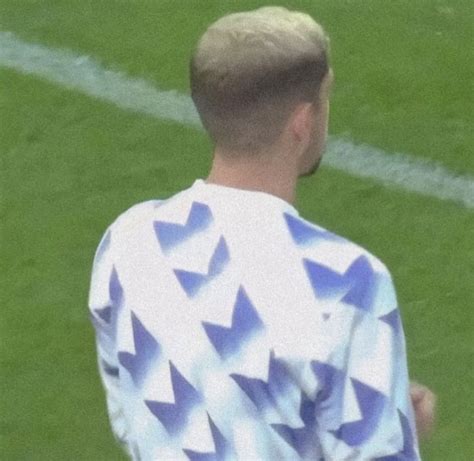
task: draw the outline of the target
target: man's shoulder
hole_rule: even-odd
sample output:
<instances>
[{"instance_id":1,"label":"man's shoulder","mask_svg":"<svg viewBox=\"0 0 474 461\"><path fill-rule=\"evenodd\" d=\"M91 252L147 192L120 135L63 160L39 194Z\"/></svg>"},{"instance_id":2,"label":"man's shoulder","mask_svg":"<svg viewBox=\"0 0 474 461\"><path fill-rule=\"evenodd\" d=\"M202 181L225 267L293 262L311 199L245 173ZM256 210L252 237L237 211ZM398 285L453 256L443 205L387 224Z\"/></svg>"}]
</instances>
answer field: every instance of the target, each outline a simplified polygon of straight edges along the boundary
<instances>
[{"instance_id":1,"label":"man's shoulder","mask_svg":"<svg viewBox=\"0 0 474 461\"><path fill-rule=\"evenodd\" d=\"M138 202L130 206L120 213L111 224L111 227L120 232L125 233L137 227L149 222L150 219L156 218L157 214L157 210L159 207L159 215L165 217L169 215L172 217L176 213L176 209L181 209L182 202L176 208L176 200L179 200L187 195L189 191L188 189L184 189L162 199L154 198Z\"/></svg>"},{"instance_id":2,"label":"man's shoulder","mask_svg":"<svg viewBox=\"0 0 474 461\"><path fill-rule=\"evenodd\" d=\"M295 246L301 249L308 258L314 258L322 264L343 272L355 261L361 258L367 261L375 272L389 273L388 269L381 259L359 243L351 239L299 215L288 212L283 212L290 236ZM112 231L124 237L129 236L136 230L156 217L157 208L164 209L167 202L173 208L172 197L165 199L149 199L132 205L119 214L109 227Z\"/></svg>"},{"instance_id":3,"label":"man's shoulder","mask_svg":"<svg viewBox=\"0 0 474 461\"><path fill-rule=\"evenodd\" d=\"M364 260L369 263L372 268L375 272L389 273L388 268L381 259L361 244L347 237L313 222L300 216L287 215L286 218L294 242L304 250L309 257L313 256L323 264L337 269L343 273L355 261L360 260Z\"/></svg>"},{"instance_id":4,"label":"man's shoulder","mask_svg":"<svg viewBox=\"0 0 474 461\"><path fill-rule=\"evenodd\" d=\"M157 208L166 200L164 199L150 199L133 204L118 214L108 227L114 235L118 235L119 234L123 236L131 233L137 227L148 221L152 216Z\"/></svg>"}]
</instances>

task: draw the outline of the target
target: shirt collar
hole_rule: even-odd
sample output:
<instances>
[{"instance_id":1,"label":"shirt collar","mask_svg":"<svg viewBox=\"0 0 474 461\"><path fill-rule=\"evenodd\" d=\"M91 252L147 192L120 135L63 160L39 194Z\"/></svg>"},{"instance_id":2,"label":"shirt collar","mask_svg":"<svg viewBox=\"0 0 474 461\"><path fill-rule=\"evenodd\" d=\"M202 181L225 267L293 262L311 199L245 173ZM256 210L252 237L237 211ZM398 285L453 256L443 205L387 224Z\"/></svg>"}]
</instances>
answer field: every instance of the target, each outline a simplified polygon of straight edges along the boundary
<instances>
[{"instance_id":1,"label":"shirt collar","mask_svg":"<svg viewBox=\"0 0 474 461\"><path fill-rule=\"evenodd\" d=\"M198 178L193 183L192 188L209 191L231 198L237 198L243 200L249 199L250 200L257 200L268 203L270 205L276 206L286 212L299 216L299 213L293 205L281 198L267 192L243 189L211 183L206 183L203 178Z\"/></svg>"}]
</instances>

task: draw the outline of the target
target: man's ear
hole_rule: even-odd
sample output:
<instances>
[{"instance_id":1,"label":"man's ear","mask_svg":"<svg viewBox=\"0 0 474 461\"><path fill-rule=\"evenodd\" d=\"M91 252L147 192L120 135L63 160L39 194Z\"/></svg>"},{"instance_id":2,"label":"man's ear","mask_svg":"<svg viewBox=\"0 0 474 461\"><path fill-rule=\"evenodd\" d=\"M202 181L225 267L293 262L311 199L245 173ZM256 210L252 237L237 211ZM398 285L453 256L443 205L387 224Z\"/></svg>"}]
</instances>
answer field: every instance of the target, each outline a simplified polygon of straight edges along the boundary
<instances>
[{"instance_id":1,"label":"man's ear","mask_svg":"<svg viewBox=\"0 0 474 461\"><path fill-rule=\"evenodd\" d=\"M300 103L295 109L292 115L291 119L291 123L290 127L291 133L295 141L300 142L310 140L313 129L314 119L314 107L312 103Z\"/></svg>"}]
</instances>

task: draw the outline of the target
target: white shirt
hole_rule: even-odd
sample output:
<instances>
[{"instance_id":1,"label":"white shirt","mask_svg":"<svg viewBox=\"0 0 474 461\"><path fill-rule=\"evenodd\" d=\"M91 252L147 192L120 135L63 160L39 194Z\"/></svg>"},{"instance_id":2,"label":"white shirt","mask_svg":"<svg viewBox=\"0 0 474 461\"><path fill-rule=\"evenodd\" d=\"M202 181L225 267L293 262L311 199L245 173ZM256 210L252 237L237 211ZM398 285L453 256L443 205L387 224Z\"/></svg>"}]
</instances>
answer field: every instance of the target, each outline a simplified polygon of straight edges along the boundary
<instances>
[{"instance_id":1,"label":"white shirt","mask_svg":"<svg viewBox=\"0 0 474 461\"><path fill-rule=\"evenodd\" d=\"M165 200L150 200L138 203L119 215L105 232L95 254L89 296L90 317L96 332L99 373L105 390L112 431L133 460L146 460L420 460L410 389L404 332L391 275L385 265L367 250L302 218L292 205L271 194L206 183L198 178L192 186Z\"/></svg>"}]
</instances>

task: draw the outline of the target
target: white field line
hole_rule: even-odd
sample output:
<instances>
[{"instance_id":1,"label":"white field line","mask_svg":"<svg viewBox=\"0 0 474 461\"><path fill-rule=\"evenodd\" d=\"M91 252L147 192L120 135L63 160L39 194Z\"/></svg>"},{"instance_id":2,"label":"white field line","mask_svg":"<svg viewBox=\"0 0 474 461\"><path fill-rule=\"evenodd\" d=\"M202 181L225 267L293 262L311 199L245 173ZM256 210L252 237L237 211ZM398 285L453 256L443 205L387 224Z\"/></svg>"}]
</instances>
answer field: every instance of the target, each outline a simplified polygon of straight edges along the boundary
<instances>
[{"instance_id":1,"label":"white field line","mask_svg":"<svg viewBox=\"0 0 474 461\"><path fill-rule=\"evenodd\" d=\"M88 56L77 55L68 50L52 49L44 46L23 41L10 32L0 32L0 65L17 71L24 74L34 75L68 88L81 92L89 96L112 103L120 108L192 126L199 129L203 129L197 113L190 97L173 90L167 91L161 90L145 80L128 76L121 72L105 69L99 62ZM433 161L415 158L405 154L391 153L366 145L357 145L340 138L330 137L323 164L354 176L369 178L390 187L394 187L443 200L451 200L470 208L474 208L474 177L467 175L455 175L440 164Z\"/></svg>"}]
</instances>

